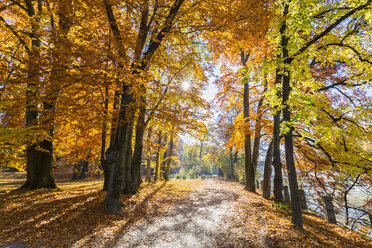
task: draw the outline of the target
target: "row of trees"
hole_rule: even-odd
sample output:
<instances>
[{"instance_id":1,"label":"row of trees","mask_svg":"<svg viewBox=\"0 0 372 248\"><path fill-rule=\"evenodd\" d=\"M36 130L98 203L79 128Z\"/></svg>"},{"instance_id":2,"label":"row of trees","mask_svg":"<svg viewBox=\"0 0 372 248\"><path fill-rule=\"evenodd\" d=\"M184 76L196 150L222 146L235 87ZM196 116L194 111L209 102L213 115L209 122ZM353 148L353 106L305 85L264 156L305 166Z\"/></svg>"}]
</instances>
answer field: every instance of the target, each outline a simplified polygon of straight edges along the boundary
<instances>
[{"instance_id":1,"label":"row of trees","mask_svg":"<svg viewBox=\"0 0 372 248\"><path fill-rule=\"evenodd\" d=\"M268 147L265 159L263 194L267 199L270 195L271 161L274 169L274 201L283 202L282 188L283 184L282 168L284 163L287 173L291 196L292 222L302 228L301 208L298 193L298 174L306 185L313 185L318 193L335 195L326 186L331 175L333 181L342 182L341 172L352 181L359 180L370 181L371 161L371 151L366 148L371 140L371 99L367 92L370 87L371 55L367 48L371 45L370 35L371 19L369 13L371 1L277 1L264 10L270 9L271 22L260 28L265 34L264 39L256 34L244 36L230 36L229 49L218 59L229 62L231 66L222 66L222 75L216 82L220 89L219 101L222 112L219 125L226 130L225 134L226 144L232 167L237 161L233 156L244 152L246 189L255 193L255 174L262 138ZM242 26L237 26L229 35L258 26L244 19ZM281 155L281 141L284 141L285 160ZM254 17L261 12L255 8L255 13L251 13L248 17ZM229 175L233 179L237 176L231 168ZM240 43L248 37L252 37L251 42ZM254 23L258 17L253 19Z\"/></svg>"},{"instance_id":2,"label":"row of trees","mask_svg":"<svg viewBox=\"0 0 372 248\"><path fill-rule=\"evenodd\" d=\"M48 1L10 1L2 1L1 12L1 83L0 87L1 141L1 163L9 162L13 166L26 169L28 179L22 188L28 189L56 187L53 177L52 170L56 158L71 163L82 161L98 161L105 174L104 189L108 190L105 204L110 211L119 212L121 205L119 199L120 193L135 193L141 183L140 176L144 139L148 141L146 151L151 154L151 143L153 132L159 135L159 144L172 146L180 132L203 132L204 126L201 121L206 114L207 105L199 96L206 78L201 60L204 55L192 43L193 34L186 30L197 18L193 13L193 4L182 1L84 1L74 2L70 0ZM186 92L182 87L182 81L191 81L191 87ZM160 179L160 168L156 166L156 178ZM143 134L148 130L146 139Z\"/></svg>"}]
</instances>

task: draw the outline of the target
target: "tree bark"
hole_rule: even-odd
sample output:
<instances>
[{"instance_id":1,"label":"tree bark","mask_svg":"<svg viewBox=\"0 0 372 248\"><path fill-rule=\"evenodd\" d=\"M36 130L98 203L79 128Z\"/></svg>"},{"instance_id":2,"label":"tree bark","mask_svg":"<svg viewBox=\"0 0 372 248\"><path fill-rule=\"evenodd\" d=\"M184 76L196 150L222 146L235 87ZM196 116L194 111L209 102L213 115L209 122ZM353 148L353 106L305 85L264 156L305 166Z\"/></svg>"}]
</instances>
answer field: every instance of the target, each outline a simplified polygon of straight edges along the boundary
<instances>
[{"instance_id":1,"label":"tree bark","mask_svg":"<svg viewBox=\"0 0 372 248\"><path fill-rule=\"evenodd\" d=\"M131 139L131 120L128 116L128 106L133 100L132 95L130 95L130 87L124 82L122 82L122 88L120 104L120 109L118 119L118 125L114 136L112 135L112 139L109 147L106 152L106 165L111 170L109 183L108 184L108 191L104 203L105 207L110 211L114 213L121 213L121 208L120 195L122 187L125 164L128 160L127 156L128 152L128 145ZM118 54L121 60L119 63L119 68L124 70L124 61L129 61L117 23L111 5L108 0L103 0L104 6L111 30L113 34Z\"/></svg>"},{"instance_id":2,"label":"tree bark","mask_svg":"<svg viewBox=\"0 0 372 248\"><path fill-rule=\"evenodd\" d=\"M244 139L245 161L245 182L246 184L245 189L251 192L256 192L255 179L255 170L252 161L251 139L250 130L246 130L245 132ZM242 75L244 76L243 82L244 86L243 103L243 108L244 120L246 124L246 129L248 129L249 125L249 106L250 108L249 99L249 85L248 81L245 76L246 75ZM242 59L242 65L245 66L247 61L249 57L249 54L246 56L243 51L241 55Z\"/></svg>"},{"instance_id":3,"label":"tree bark","mask_svg":"<svg viewBox=\"0 0 372 248\"><path fill-rule=\"evenodd\" d=\"M152 131L152 127L151 126L148 130L147 143L148 143L147 152L147 158L146 175L146 180L147 182L151 182L151 159L152 161L151 154L152 154L151 149L149 146L149 144L151 140Z\"/></svg>"},{"instance_id":4,"label":"tree bark","mask_svg":"<svg viewBox=\"0 0 372 248\"><path fill-rule=\"evenodd\" d=\"M81 170L80 172L79 179L83 179L87 176L85 175L88 170L89 162L85 160L81 160L80 162L81 166Z\"/></svg>"},{"instance_id":5,"label":"tree bark","mask_svg":"<svg viewBox=\"0 0 372 248\"><path fill-rule=\"evenodd\" d=\"M106 146L107 128L107 121L109 102L109 89L108 85L106 85L105 90L104 109L104 115L102 127L101 143L100 162L100 166L103 171L105 171L104 166L105 168L105 154Z\"/></svg>"},{"instance_id":6,"label":"tree bark","mask_svg":"<svg viewBox=\"0 0 372 248\"><path fill-rule=\"evenodd\" d=\"M262 95L258 103L256 112L257 114L255 121L255 132L254 137L253 150L252 161L254 168L254 169L256 173L258 162L259 156L260 142L262 135L261 136L262 122L262 107L264 98L263 95L267 90L267 82L265 77L264 89L262 93Z\"/></svg>"},{"instance_id":7,"label":"tree bark","mask_svg":"<svg viewBox=\"0 0 372 248\"><path fill-rule=\"evenodd\" d=\"M223 177L224 177L224 174L222 170L220 169L222 168L218 168L218 176Z\"/></svg>"},{"instance_id":8,"label":"tree bark","mask_svg":"<svg viewBox=\"0 0 372 248\"><path fill-rule=\"evenodd\" d=\"M160 178L161 179L165 179L166 165L167 149L168 143L167 145L168 140L168 136L166 134L163 138L163 143L161 151L162 155L161 161L160 165L161 163L160 169L161 167Z\"/></svg>"},{"instance_id":9,"label":"tree bark","mask_svg":"<svg viewBox=\"0 0 372 248\"><path fill-rule=\"evenodd\" d=\"M160 180L160 158L161 160L160 156L161 142L162 137L161 135L161 131L159 131L158 138L158 145L156 157L156 162L155 175L155 179L153 180L157 181Z\"/></svg>"},{"instance_id":10,"label":"tree bark","mask_svg":"<svg viewBox=\"0 0 372 248\"><path fill-rule=\"evenodd\" d=\"M271 185L272 165L273 149L273 142L270 142L266 155L264 169L263 182L262 189L263 193L263 197L266 199L269 199L270 197Z\"/></svg>"},{"instance_id":11,"label":"tree bark","mask_svg":"<svg viewBox=\"0 0 372 248\"><path fill-rule=\"evenodd\" d=\"M118 121L120 122L117 128L115 137L114 142L106 151L106 162L108 167L111 168L110 178L108 187L108 191L105 199L104 204L108 210L114 213L121 213L121 207L120 196L123 183L123 178L125 163L127 162L128 148L130 142L131 136L131 124L127 118L126 112L126 108L132 99L130 95L128 95L129 90L127 85L123 82L123 92L122 96Z\"/></svg>"},{"instance_id":12,"label":"tree bark","mask_svg":"<svg viewBox=\"0 0 372 248\"><path fill-rule=\"evenodd\" d=\"M81 170L81 163L79 162L80 163L75 163L73 166L73 173L71 181L72 180L78 180L79 178L79 174Z\"/></svg>"},{"instance_id":13,"label":"tree bark","mask_svg":"<svg viewBox=\"0 0 372 248\"><path fill-rule=\"evenodd\" d=\"M346 220L345 225L348 225L349 223L349 207L347 198L347 194L349 193L345 192L343 197L344 199L344 203L346 215Z\"/></svg>"},{"instance_id":14,"label":"tree bark","mask_svg":"<svg viewBox=\"0 0 372 248\"><path fill-rule=\"evenodd\" d=\"M112 151L112 147L114 144L115 140L116 130L118 126L118 115L116 111L119 107L119 102L121 98L120 95L119 91L115 91L113 106L114 114L111 124L110 143L109 147ZM111 168L109 164L107 163L107 159L106 157L102 165L103 170L104 174L104 178L103 191L107 191L110 179L111 172Z\"/></svg>"},{"instance_id":15,"label":"tree bark","mask_svg":"<svg viewBox=\"0 0 372 248\"><path fill-rule=\"evenodd\" d=\"M289 130L284 134L285 144L285 151L286 161L288 173L288 178L290 190L291 199L292 217L292 221L297 227L302 228L303 225L302 220L302 215L301 204L299 195L298 190L298 186L296 170L294 161L293 138L293 132L294 128L291 122L291 113L290 108L288 104L289 97L291 92L290 79L290 72L287 67L284 70L282 92L283 96L282 99L282 103L284 107L283 112L283 120L285 125L289 125ZM285 60L288 56L288 38L285 34L286 22L284 18L282 26L285 31L281 32L282 38L281 43L282 47L283 57ZM288 13L289 5L285 4L283 16L286 17ZM287 61L286 65L290 65Z\"/></svg>"},{"instance_id":16,"label":"tree bark","mask_svg":"<svg viewBox=\"0 0 372 248\"><path fill-rule=\"evenodd\" d=\"M52 140L54 123L47 123L45 119L42 125L52 124L52 127L46 126L46 132L50 135L50 139L44 139L40 142L26 145L26 164L27 178L25 183L21 188L26 189L49 188L56 188L56 187L52 173L53 151L53 145ZM28 52L27 90L26 93L26 127L33 128L38 126L38 102L40 82L40 76L39 78L40 68L39 62L40 58L40 38L37 36L40 29L39 25L40 19L36 14L32 1L28 0L25 0L27 13L32 21L31 26L31 32L30 36L31 40L31 48ZM44 113L54 109L48 109L49 105L43 102ZM39 15L42 11L42 6L39 2L38 7ZM43 150L39 149L40 146Z\"/></svg>"},{"instance_id":17,"label":"tree bark","mask_svg":"<svg viewBox=\"0 0 372 248\"><path fill-rule=\"evenodd\" d=\"M230 179L235 180L234 169L234 160L233 153L233 149L231 146L229 151L230 159L230 168L231 174Z\"/></svg>"},{"instance_id":18,"label":"tree bark","mask_svg":"<svg viewBox=\"0 0 372 248\"><path fill-rule=\"evenodd\" d=\"M167 164L165 175L164 179L167 181L169 180L169 175L171 163L172 159L171 159L173 152L173 134L171 134L170 142L169 153Z\"/></svg>"},{"instance_id":19,"label":"tree bark","mask_svg":"<svg viewBox=\"0 0 372 248\"><path fill-rule=\"evenodd\" d=\"M144 106L142 106L139 114L136 127L135 144L133 157L132 162L131 171L132 181L130 189L131 194L132 193L136 193L141 183L140 178L141 174L141 170L143 146L143 138L145 130L145 113L146 111Z\"/></svg>"},{"instance_id":20,"label":"tree bark","mask_svg":"<svg viewBox=\"0 0 372 248\"><path fill-rule=\"evenodd\" d=\"M283 202L283 187L282 166L281 160L280 141L280 119L281 111L277 110L274 116L273 133L273 159L274 173L275 171L274 178L274 201L277 202ZM279 74L279 70L277 70L276 75L276 79L275 84L277 85L281 83L282 76ZM281 96L280 92L278 92L279 97Z\"/></svg>"},{"instance_id":21,"label":"tree bark","mask_svg":"<svg viewBox=\"0 0 372 248\"><path fill-rule=\"evenodd\" d=\"M134 123L131 117L127 117L129 118L129 129L127 149L125 162L124 163L124 168L123 176L121 193L124 194L128 194L132 193L131 190L132 180L133 182L132 173L132 148L133 130L134 128L133 123Z\"/></svg>"},{"instance_id":22,"label":"tree bark","mask_svg":"<svg viewBox=\"0 0 372 248\"><path fill-rule=\"evenodd\" d=\"M115 137L115 141L110 150L111 160L107 162L108 166L112 166L112 171L109 184L108 191L105 202L105 206L112 212L120 212L121 208L120 197L120 193L123 179L122 179L124 167L126 168L126 172L131 165L128 153L131 149L130 144L132 137L132 121L130 117L128 119L128 106L135 101L130 93L129 87L123 82L123 90L121 94L121 102L119 118L119 125ZM165 19L163 27L153 40L151 40L146 51L143 55L141 61L131 64L131 74L138 74L147 68L153 56L161 44L167 34L171 29L174 20L184 0L176 0L171 7L168 14ZM121 35L110 2L107 0L103 0L105 11L115 40L117 51L121 61L119 61L119 68L124 70L124 61L129 61ZM146 36L141 36L141 29L138 42L135 47L144 47ZM125 175L127 180L131 175L130 171ZM145 18L141 18L141 25L145 20ZM136 52L140 50L136 48ZM142 17L145 16L144 12ZM148 2L144 0L146 4Z\"/></svg>"},{"instance_id":23,"label":"tree bark","mask_svg":"<svg viewBox=\"0 0 372 248\"><path fill-rule=\"evenodd\" d=\"M88 170L89 162L83 159L81 159L78 163L74 164L72 180L76 180L83 179L85 178L85 174Z\"/></svg>"}]
</instances>

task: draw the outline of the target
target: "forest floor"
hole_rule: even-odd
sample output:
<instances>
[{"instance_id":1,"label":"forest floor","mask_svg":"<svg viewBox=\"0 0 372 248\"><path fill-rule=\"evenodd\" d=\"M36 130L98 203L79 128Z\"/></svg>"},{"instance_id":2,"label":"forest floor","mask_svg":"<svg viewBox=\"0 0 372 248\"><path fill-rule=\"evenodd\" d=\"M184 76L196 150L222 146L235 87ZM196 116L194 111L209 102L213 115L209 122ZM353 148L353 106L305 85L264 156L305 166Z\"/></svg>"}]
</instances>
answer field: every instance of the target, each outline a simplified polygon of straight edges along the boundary
<instances>
[{"instance_id":1,"label":"forest floor","mask_svg":"<svg viewBox=\"0 0 372 248\"><path fill-rule=\"evenodd\" d=\"M242 185L217 178L186 180L172 180L168 182L144 183L138 194L122 196L123 206L123 215L114 215L106 212L102 204L106 193L101 191L102 180L95 179L73 182L60 179L56 181L60 190L41 190L30 192L9 191L20 185L20 181L10 182L0 178L0 205L0 247L248 247L372 247L372 239L340 226L329 224L315 215L304 214L304 231L299 230L291 224L289 211L274 206L272 202L264 199L259 195L247 192Z\"/></svg>"}]
</instances>

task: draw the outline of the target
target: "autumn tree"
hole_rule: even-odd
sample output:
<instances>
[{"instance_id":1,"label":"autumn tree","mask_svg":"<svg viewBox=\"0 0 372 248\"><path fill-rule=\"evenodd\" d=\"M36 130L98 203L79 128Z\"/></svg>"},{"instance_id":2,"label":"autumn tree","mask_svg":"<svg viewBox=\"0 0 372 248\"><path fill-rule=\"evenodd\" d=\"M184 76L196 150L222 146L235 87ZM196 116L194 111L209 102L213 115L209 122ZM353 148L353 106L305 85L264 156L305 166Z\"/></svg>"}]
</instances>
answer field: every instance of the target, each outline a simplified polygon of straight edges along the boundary
<instances>
[{"instance_id":1,"label":"autumn tree","mask_svg":"<svg viewBox=\"0 0 372 248\"><path fill-rule=\"evenodd\" d=\"M349 36L353 36L354 32L344 28L348 20L357 20L361 21L360 17L364 15L366 9L370 4L369 0L364 3L351 3L352 7L343 8L345 3L327 3L319 2L317 6L303 2L295 2L283 3L279 2L277 10L282 17L281 25L276 30L275 36L278 46L278 54L277 61L281 62L276 64L276 81L279 87L270 96L275 99L279 96L278 100L271 100L277 107L278 111L282 111L283 119L281 130L285 141L286 163L288 173L292 202L293 221L297 226L302 227L302 222L300 204L298 196L298 186L294 161L293 134L295 127L294 120L300 120L301 116L296 107L300 106L299 102L294 100L296 96L308 96L311 98L317 94L308 90L312 87L318 88L313 77L307 73L312 65L320 63L319 58L324 56L324 52L323 48L329 44L334 44L334 40L340 40L341 44L346 41ZM280 120L277 116L274 125L274 163L275 165L276 151L280 138L278 134L278 123ZM350 47L341 45L346 50L351 53L353 57L363 63L363 58L360 53ZM333 54L328 52L327 62L335 62ZM335 33L342 31L345 39L339 37ZM277 90L280 86L282 87L279 94Z\"/></svg>"}]
</instances>

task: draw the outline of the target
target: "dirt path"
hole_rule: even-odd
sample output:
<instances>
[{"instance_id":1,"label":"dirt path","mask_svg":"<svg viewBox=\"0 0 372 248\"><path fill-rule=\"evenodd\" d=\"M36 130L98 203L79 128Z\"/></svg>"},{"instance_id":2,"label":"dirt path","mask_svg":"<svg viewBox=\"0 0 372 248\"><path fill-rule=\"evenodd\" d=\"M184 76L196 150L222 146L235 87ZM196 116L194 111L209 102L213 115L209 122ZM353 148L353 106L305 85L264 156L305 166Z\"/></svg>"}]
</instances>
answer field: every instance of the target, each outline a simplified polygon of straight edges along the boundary
<instances>
[{"instance_id":1,"label":"dirt path","mask_svg":"<svg viewBox=\"0 0 372 248\"><path fill-rule=\"evenodd\" d=\"M62 190L54 191L36 191L25 194L9 193L0 195L0 247L67 247L71 248L90 247L207 247L281 248L294 247L348 247L352 248L365 247L372 247L371 240L342 227L330 224L314 215L303 213L304 231L293 226L289 212L285 209L275 207L272 201L265 200L260 195L247 192L243 185L216 178L211 179L173 180L168 182L146 183L142 185L139 193L134 195L122 195L123 209L122 215L109 214L102 204L107 193L101 191L102 181L65 182L59 184Z\"/></svg>"},{"instance_id":2,"label":"dirt path","mask_svg":"<svg viewBox=\"0 0 372 248\"><path fill-rule=\"evenodd\" d=\"M227 223L229 217L232 213L232 207L235 201L238 196L230 190L223 187L224 185L220 183L215 179L206 179L201 184L199 189L191 193L190 200L176 207L176 209L166 216L160 217L155 219L150 222L144 222L136 225L123 234L122 238L117 240L115 247L173 247L230 247L223 239L226 233L230 231Z\"/></svg>"}]
</instances>

